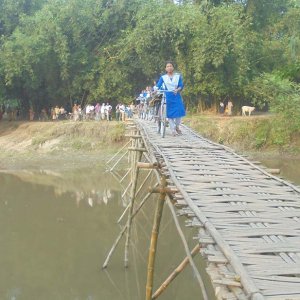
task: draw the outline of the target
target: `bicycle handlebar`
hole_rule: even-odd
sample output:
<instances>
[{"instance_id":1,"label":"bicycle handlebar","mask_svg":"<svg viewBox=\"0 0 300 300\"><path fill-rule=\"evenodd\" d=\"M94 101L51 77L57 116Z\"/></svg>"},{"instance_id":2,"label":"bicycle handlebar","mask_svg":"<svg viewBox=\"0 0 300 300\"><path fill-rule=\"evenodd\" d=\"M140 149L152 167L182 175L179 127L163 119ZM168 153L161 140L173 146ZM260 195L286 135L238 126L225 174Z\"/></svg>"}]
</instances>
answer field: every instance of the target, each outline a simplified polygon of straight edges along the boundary
<instances>
[{"instance_id":1,"label":"bicycle handlebar","mask_svg":"<svg viewBox=\"0 0 300 300\"><path fill-rule=\"evenodd\" d=\"M156 92L174 92L174 89L173 91L167 90L156 90Z\"/></svg>"}]
</instances>

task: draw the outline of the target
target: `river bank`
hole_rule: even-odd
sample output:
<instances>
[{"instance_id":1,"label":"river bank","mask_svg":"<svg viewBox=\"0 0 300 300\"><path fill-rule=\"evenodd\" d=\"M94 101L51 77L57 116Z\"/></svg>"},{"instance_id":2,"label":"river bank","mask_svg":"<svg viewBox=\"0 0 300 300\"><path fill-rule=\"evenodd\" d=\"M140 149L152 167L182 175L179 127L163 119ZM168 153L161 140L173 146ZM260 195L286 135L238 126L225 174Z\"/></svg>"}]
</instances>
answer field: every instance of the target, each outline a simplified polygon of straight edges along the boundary
<instances>
[{"instance_id":1,"label":"river bank","mask_svg":"<svg viewBox=\"0 0 300 300\"><path fill-rule=\"evenodd\" d=\"M241 153L264 157L287 157L300 158L300 133L291 135L284 127L276 122L276 117L273 115L259 115L248 117L236 116L230 117L215 115L191 115L185 119L185 124L187 125L205 137L216 142L230 147Z\"/></svg>"},{"instance_id":2,"label":"river bank","mask_svg":"<svg viewBox=\"0 0 300 300\"><path fill-rule=\"evenodd\" d=\"M258 161L268 168L272 168L281 170L279 176L296 184L300 185L300 134L295 134L291 135L276 123L276 117L272 115L256 115L249 117L243 117L239 116L229 117L214 115L191 115L184 120L185 124L189 126L203 136L218 143L228 146L240 154L247 155L251 161Z\"/></svg>"},{"instance_id":3,"label":"river bank","mask_svg":"<svg viewBox=\"0 0 300 300\"><path fill-rule=\"evenodd\" d=\"M52 122L7 122L0 122L0 169L4 170L29 169L65 170L100 165L124 144L125 127L123 123L115 122L72 122L68 121ZM230 147L239 153L249 155L250 159L261 161L271 168L286 168L288 175L292 173L292 180L297 177L300 163L300 135L294 135L291 140L284 136L284 132L274 130L274 117L269 115L245 117L225 117L213 115L192 115L184 119L184 123L207 138Z\"/></svg>"},{"instance_id":4,"label":"river bank","mask_svg":"<svg viewBox=\"0 0 300 300\"><path fill-rule=\"evenodd\" d=\"M124 141L124 127L121 123L113 122L77 122L62 121L58 122L0 122L0 169L29 169L33 168L60 169L70 169L77 167L97 166L97 160L102 164L104 156L108 157L122 145Z\"/></svg>"}]
</instances>

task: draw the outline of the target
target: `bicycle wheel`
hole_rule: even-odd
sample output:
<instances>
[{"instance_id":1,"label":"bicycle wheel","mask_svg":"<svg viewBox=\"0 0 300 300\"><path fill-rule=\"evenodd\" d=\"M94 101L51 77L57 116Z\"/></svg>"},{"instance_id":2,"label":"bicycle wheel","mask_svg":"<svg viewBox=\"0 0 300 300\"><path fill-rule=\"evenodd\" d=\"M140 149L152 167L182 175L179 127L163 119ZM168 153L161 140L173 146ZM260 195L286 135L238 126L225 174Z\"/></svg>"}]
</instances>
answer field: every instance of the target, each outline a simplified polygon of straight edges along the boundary
<instances>
[{"instance_id":1,"label":"bicycle wheel","mask_svg":"<svg viewBox=\"0 0 300 300\"><path fill-rule=\"evenodd\" d=\"M161 102L158 102L158 100L155 104L155 109L154 114L155 112L155 117L154 119L157 124L157 133L160 133L161 125L161 115L160 117L161 111Z\"/></svg>"},{"instance_id":2,"label":"bicycle wheel","mask_svg":"<svg viewBox=\"0 0 300 300\"><path fill-rule=\"evenodd\" d=\"M159 120L157 120L157 133L159 133L160 135L161 129L161 121Z\"/></svg>"},{"instance_id":3,"label":"bicycle wheel","mask_svg":"<svg viewBox=\"0 0 300 300\"><path fill-rule=\"evenodd\" d=\"M165 136L166 128L166 105L164 104L162 104L161 110L161 114L160 129L160 133L162 138L166 137Z\"/></svg>"}]
</instances>

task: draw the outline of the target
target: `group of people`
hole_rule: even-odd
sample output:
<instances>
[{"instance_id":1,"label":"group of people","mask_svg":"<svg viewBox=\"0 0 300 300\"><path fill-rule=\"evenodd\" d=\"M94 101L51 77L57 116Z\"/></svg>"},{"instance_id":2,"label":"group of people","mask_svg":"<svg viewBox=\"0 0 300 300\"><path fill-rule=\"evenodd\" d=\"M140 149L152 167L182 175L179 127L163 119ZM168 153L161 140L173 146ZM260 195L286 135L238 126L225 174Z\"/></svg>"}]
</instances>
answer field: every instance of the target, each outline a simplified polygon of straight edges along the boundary
<instances>
[{"instance_id":1,"label":"group of people","mask_svg":"<svg viewBox=\"0 0 300 300\"><path fill-rule=\"evenodd\" d=\"M219 112L221 115L225 115L230 116L232 115L232 111L233 105L232 101L229 99L227 103L225 103L222 101L220 101L219 108Z\"/></svg>"},{"instance_id":2,"label":"group of people","mask_svg":"<svg viewBox=\"0 0 300 300\"><path fill-rule=\"evenodd\" d=\"M41 121L45 121L72 120L76 121L89 120L94 120L98 121L103 120L112 121L114 117L116 121L123 121L128 118L132 118L134 111L135 113L135 108L134 104L128 105L121 103L116 104L115 111L110 103L106 103L87 104L83 109L80 104L74 103L73 107L67 108L58 105L48 108L44 107L37 113L31 106L28 110L27 116L26 118L30 121L38 120ZM3 117L9 121L14 121L18 119L19 114L19 110L11 107L10 105L0 105L0 122Z\"/></svg>"},{"instance_id":3,"label":"group of people","mask_svg":"<svg viewBox=\"0 0 300 300\"><path fill-rule=\"evenodd\" d=\"M95 106L91 104L87 104L85 108L85 119L90 120L97 120L95 121L104 120L111 121L112 119L112 107L113 106L108 103L102 103L102 106L100 103L96 103L96 105ZM80 119L78 116L78 105L74 104L72 113L73 115L73 119L76 121Z\"/></svg>"},{"instance_id":4,"label":"group of people","mask_svg":"<svg viewBox=\"0 0 300 300\"><path fill-rule=\"evenodd\" d=\"M126 105L123 103L118 103L115 108L115 116L117 121L123 121L127 118L131 118L137 107L138 114L143 117L146 116L148 106L152 95L155 94L157 90L164 90L166 97L166 101L167 107L166 116L168 119L173 137L182 133L180 127L182 117L185 116L185 110L181 95L181 92L184 86L182 76L179 74L174 72L174 63L168 61L165 66L166 74L162 75L156 84L155 82L153 87L147 86L145 90L142 91L137 100L139 101L136 106L134 104ZM62 106L57 105L49 109L43 108L37 116L31 107L28 112L28 117L30 121L32 121L37 118L42 121L45 121L50 119L54 121L57 120L70 119L75 121L84 120L104 120L111 121L113 117L113 107L108 103L96 103L95 105L89 104L82 109L80 105L75 103L72 108L66 109ZM15 120L15 112L8 107L5 111L9 114L9 120ZM3 114L3 110L1 107L0 116L0 121Z\"/></svg>"},{"instance_id":5,"label":"group of people","mask_svg":"<svg viewBox=\"0 0 300 300\"><path fill-rule=\"evenodd\" d=\"M1 121L4 115L8 115L7 116L8 121L12 121L16 120L19 116L20 115L20 111L18 107L14 106L13 106L9 104L5 105L3 103L0 107L0 121Z\"/></svg>"},{"instance_id":6,"label":"group of people","mask_svg":"<svg viewBox=\"0 0 300 300\"><path fill-rule=\"evenodd\" d=\"M151 120L153 115L153 111L152 111L150 103L152 98L153 98L154 92L154 87L148 86L143 90L142 90L138 97L137 97L135 101L136 105L136 109L138 114L138 117L142 119L147 119Z\"/></svg>"}]
</instances>

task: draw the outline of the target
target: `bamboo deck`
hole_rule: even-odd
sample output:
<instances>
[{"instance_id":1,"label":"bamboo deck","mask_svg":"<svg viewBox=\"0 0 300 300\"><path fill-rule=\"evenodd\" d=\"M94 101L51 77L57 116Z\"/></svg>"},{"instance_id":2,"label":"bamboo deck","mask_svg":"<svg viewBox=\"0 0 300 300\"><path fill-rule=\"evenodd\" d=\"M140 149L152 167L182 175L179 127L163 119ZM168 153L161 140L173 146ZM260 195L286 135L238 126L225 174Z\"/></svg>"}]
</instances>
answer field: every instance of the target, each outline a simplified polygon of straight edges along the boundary
<instances>
[{"instance_id":1,"label":"bamboo deck","mask_svg":"<svg viewBox=\"0 0 300 300\"><path fill-rule=\"evenodd\" d=\"M300 299L300 192L299 188L270 174L227 148L209 141L198 135L187 127L182 127L183 135L176 137L171 136L169 128L164 139L156 132L156 125L153 121L135 120L136 124L140 130L147 150L165 165L163 169L168 176L170 186L176 187L178 191L174 197L180 214L188 217L187 225L199 228L197 238L201 246L201 253L207 261L207 271L213 284L218 299L248 299L291 300Z\"/></svg>"}]
</instances>

